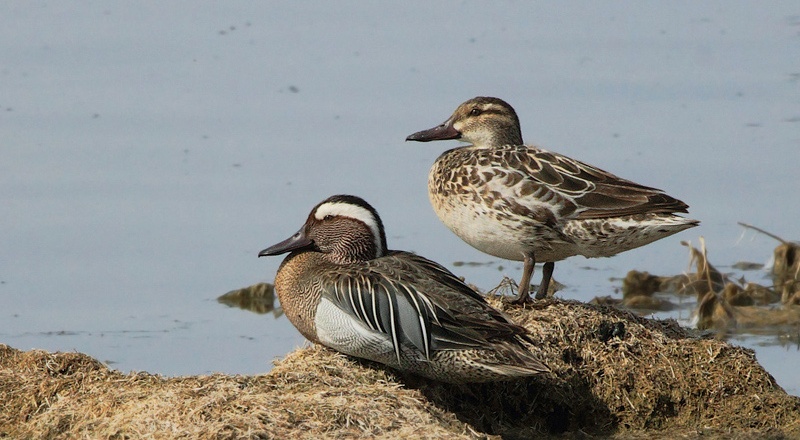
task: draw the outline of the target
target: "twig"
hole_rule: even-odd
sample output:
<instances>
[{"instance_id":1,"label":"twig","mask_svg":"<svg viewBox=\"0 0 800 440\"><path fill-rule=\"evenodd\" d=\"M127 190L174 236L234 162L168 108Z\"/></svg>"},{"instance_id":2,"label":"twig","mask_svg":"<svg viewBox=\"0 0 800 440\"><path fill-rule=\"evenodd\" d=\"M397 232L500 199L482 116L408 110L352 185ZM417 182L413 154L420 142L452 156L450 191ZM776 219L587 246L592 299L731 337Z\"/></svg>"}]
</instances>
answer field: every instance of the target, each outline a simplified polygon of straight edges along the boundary
<instances>
[{"instance_id":1,"label":"twig","mask_svg":"<svg viewBox=\"0 0 800 440\"><path fill-rule=\"evenodd\" d=\"M738 224L746 228L752 229L756 231L766 235L779 241L783 244L787 244L788 242L780 237L764 230L758 227L748 224L742 222L738 222Z\"/></svg>"}]
</instances>

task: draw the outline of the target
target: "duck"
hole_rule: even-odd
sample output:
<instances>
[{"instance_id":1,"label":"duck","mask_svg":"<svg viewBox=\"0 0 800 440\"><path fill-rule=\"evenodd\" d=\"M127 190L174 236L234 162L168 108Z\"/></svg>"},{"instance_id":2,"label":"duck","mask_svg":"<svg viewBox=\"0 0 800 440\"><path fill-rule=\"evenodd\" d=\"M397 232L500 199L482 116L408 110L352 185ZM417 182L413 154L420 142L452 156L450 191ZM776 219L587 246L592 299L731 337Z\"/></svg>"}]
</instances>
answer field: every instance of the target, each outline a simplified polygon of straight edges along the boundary
<instances>
[{"instance_id":1,"label":"duck","mask_svg":"<svg viewBox=\"0 0 800 440\"><path fill-rule=\"evenodd\" d=\"M347 355L380 363L399 371L447 383L495 382L543 374L551 371L525 344L534 344L527 329L512 322L505 314L489 305L482 295L468 286L442 265L410 252L388 249L384 226L376 210L362 198L350 195L334 195L317 204L311 211L302 227L290 237L259 252L259 257L288 254L280 265L275 278L274 286L285 315L306 339Z\"/></svg>"},{"instance_id":2,"label":"duck","mask_svg":"<svg viewBox=\"0 0 800 440\"><path fill-rule=\"evenodd\" d=\"M543 262L542 279L535 296L537 300L546 297L556 262L578 254L588 258L607 257L648 244L698 225L699 221L682 217L677 213L688 213L688 205L658 189L629 181L589 164L523 142L519 118L511 105L496 97L476 97L461 104L443 124L407 136L406 141L426 142L440 140L459 140L468 144L445 151L435 161L428 175L428 191L430 202L439 219L462 240L482 252L504 259L524 262L515 304L529 301L530 280L536 263Z\"/></svg>"}]
</instances>

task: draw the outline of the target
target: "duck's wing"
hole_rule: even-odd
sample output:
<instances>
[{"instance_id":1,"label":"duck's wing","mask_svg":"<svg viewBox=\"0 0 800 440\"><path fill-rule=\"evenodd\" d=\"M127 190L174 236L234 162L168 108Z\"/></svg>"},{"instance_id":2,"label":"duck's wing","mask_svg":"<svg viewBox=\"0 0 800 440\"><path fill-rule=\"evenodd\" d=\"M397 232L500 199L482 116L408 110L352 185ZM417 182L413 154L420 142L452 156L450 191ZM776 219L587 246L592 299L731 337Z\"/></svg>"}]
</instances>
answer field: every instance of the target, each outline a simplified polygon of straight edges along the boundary
<instances>
[{"instance_id":1,"label":"duck's wing","mask_svg":"<svg viewBox=\"0 0 800 440\"><path fill-rule=\"evenodd\" d=\"M530 146L510 146L486 151L482 167L479 159L478 164L486 176L487 189L509 193L504 202L509 204L508 210L516 214L537 218L544 224L562 219L584 219L605 218L648 213L668 213L687 212L688 205L666 194L661 190L626 180L606 171L569 157Z\"/></svg>"},{"instance_id":2,"label":"duck's wing","mask_svg":"<svg viewBox=\"0 0 800 440\"><path fill-rule=\"evenodd\" d=\"M527 330L511 322L500 312L488 305L479 294L467 286L443 267L427 259L405 252L392 252L388 255L369 262L356 270L352 268L331 274L321 295L348 315L373 331L384 334L392 344L399 362L401 346L412 347L428 360L434 350L485 348L494 341L501 340L518 343L517 338L527 339Z\"/></svg>"},{"instance_id":3,"label":"duck's wing","mask_svg":"<svg viewBox=\"0 0 800 440\"><path fill-rule=\"evenodd\" d=\"M525 328L515 324L503 313L489 305L482 295L467 285L446 268L433 261L409 252L395 252L390 256L394 258L393 265L406 268L405 274L435 308L438 326L462 333L468 340L476 339L482 342L520 337L526 340L528 332Z\"/></svg>"},{"instance_id":4,"label":"duck's wing","mask_svg":"<svg viewBox=\"0 0 800 440\"><path fill-rule=\"evenodd\" d=\"M401 348L404 344L412 346L427 359L430 359L432 347L431 340L433 307L414 289L397 282L379 272L365 266L360 270L350 270L334 274L321 295L349 316L374 332L383 334L393 346L399 364L401 360Z\"/></svg>"}]
</instances>

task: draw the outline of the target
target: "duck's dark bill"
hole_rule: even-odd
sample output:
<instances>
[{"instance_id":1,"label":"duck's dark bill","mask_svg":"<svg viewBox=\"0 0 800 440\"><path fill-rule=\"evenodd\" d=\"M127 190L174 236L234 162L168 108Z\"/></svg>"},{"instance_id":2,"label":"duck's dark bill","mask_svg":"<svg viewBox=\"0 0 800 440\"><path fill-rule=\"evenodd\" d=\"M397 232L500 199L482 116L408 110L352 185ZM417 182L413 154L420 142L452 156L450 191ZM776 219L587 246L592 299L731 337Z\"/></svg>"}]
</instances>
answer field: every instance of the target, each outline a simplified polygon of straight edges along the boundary
<instances>
[{"instance_id":1,"label":"duck's dark bill","mask_svg":"<svg viewBox=\"0 0 800 440\"><path fill-rule=\"evenodd\" d=\"M257 255L260 257L277 255L289 252L310 246L313 244L313 240L306 237L303 229L300 230L289 238L263 250Z\"/></svg>"},{"instance_id":2,"label":"duck's dark bill","mask_svg":"<svg viewBox=\"0 0 800 440\"><path fill-rule=\"evenodd\" d=\"M406 141L414 141L425 142L437 140L459 139L461 137L461 133L454 128L451 124L445 123L436 127L418 132L411 135L406 138Z\"/></svg>"}]
</instances>

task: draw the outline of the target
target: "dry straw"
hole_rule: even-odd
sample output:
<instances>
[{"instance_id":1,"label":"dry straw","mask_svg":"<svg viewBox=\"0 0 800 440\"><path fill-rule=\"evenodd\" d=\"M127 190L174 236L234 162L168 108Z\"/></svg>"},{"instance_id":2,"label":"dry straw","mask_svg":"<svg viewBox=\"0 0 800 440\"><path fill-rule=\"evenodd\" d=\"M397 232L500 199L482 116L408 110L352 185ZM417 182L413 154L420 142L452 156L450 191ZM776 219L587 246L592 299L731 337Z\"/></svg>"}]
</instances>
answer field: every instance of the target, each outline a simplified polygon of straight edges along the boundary
<instances>
[{"instance_id":1,"label":"dry straw","mask_svg":"<svg viewBox=\"0 0 800 440\"><path fill-rule=\"evenodd\" d=\"M671 321L648 320L614 308L559 300L545 300L523 307L509 306L491 295L489 301L531 330L536 345L531 348L554 370L554 376L494 384L461 386L441 384L418 378L401 376L376 364L360 362L318 346L297 349L278 362L271 372L257 376L216 375L168 378L144 373L122 374L81 353L22 352L0 344L0 438L183 438L190 439L251 438L472 438L498 435L508 438L555 436L612 436L622 438L685 437L722 438L800 437L800 398L787 395L756 361L753 352L721 341L694 336Z\"/></svg>"}]
</instances>

